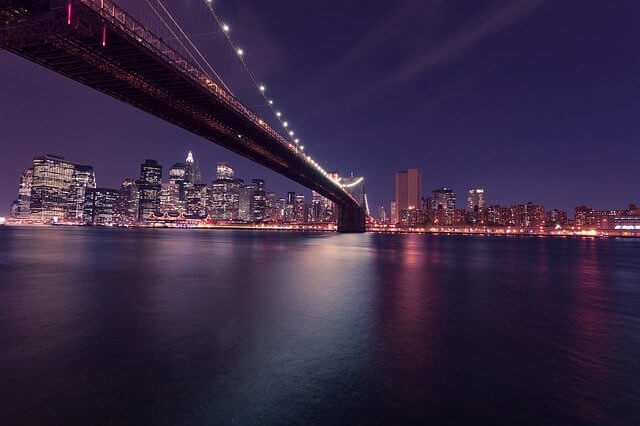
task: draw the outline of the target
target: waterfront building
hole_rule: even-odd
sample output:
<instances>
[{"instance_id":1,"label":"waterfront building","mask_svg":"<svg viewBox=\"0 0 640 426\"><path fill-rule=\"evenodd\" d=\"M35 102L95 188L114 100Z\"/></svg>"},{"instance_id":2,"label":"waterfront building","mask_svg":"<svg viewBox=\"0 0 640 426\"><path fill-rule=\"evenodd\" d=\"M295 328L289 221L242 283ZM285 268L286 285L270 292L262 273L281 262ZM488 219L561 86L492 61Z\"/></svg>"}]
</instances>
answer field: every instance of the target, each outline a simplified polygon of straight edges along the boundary
<instances>
[{"instance_id":1,"label":"waterfront building","mask_svg":"<svg viewBox=\"0 0 640 426\"><path fill-rule=\"evenodd\" d=\"M431 196L431 209L439 212L435 215L440 225L452 225L455 221L455 213L456 199L455 192L449 188L444 187L433 190Z\"/></svg>"},{"instance_id":2,"label":"waterfront building","mask_svg":"<svg viewBox=\"0 0 640 426\"><path fill-rule=\"evenodd\" d=\"M39 219L46 221L64 217L67 209L67 205L71 192L71 188L74 171L74 164L67 161L62 157L48 154L33 158L31 190L30 201L30 216Z\"/></svg>"},{"instance_id":3,"label":"waterfront building","mask_svg":"<svg viewBox=\"0 0 640 426\"><path fill-rule=\"evenodd\" d=\"M470 211L477 212L485 207L485 198L484 189L473 189L468 191L468 207Z\"/></svg>"},{"instance_id":4,"label":"waterfront building","mask_svg":"<svg viewBox=\"0 0 640 426\"><path fill-rule=\"evenodd\" d=\"M486 209L487 213L487 224L493 226L508 226L513 224L512 213L511 208L507 207L503 207L499 205L491 205Z\"/></svg>"},{"instance_id":5,"label":"waterfront building","mask_svg":"<svg viewBox=\"0 0 640 426\"><path fill-rule=\"evenodd\" d=\"M297 195L295 198L295 222L300 223L308 223L308 206L306 203L304 195Z\"/></svg>"},{"instance_id":6,"label":"waterfront building","mask_svg":"<svg viewBox=\"0 0 640 426\"><path fill-rule=\"evenodd\" d=\"M29 168L23 171L20 178L19 188L18 195L18 205L17 216L28 216L30 213L31 191L32 187L33 169Z\"/></svg>"},{"instance_id":7,"label":"waterfront building","mask_svg":"<svg viewBox=\"0 0 640 426\"><path fill-rule=\"evenodd\" d=\"M186 212L184 197L184 194L181 200L181 191L184 189L183 186L184 181L180 181L172 178L168 183L161 183L160 202L160 211L162 214L175 215Z\"/></svg>"},{"instance_id":8,"label":"waterfront building","mask_svg":"<svg viewBox=\"0 0 640 426\"><path fill-rule=\"evenodd\" d=\"M231 221L238 219L239 203L239 190L243 183L242 179L234 179L234 169L226 163L222 162L217 164L216 173L216 179L212 182L211 189L211 208L212 218L216 220Z\"/></svg>"},{"instance_id":9,"label":"waterfront building","mask_svg":"<svg viewBox=\"0 0 640 426\"><path fill-rule=\"evenodd\" d=\"M408 170L396 172L395 177L395 201L397 204L397 211L400 212L411 208L414 209L420 209L420 205L422 196L422 177L420 173L417 169L408 169Z\"/></svg>"},{"instance_id":10,"label":"waterfront building","mask_svg":"<svg viewBox=\"0 0 640 426\"><path fill-rule=\"evenodd\" d=\"M266 216L265 220L272 222L277 221L278 212L277 211L277 201L275 192L267 192L265 201L266 209Z\"/></svg>"},{"instance_id":11,"label":"waterfront building","mask_svg":"<svg viewBox=\"0 0 640 426\"><path fill-rule=\"evenodd\" d=\"M388 223L388 216L384 206L379 206L378 213L378 218L381 223Z\"/></svg>"},{"instance_id":12,"label":"waterfront building","mask_svg":"<svg viewBox=\"0 0 640 426\"><path fill-rule=\"evenodd\" d=\"M529 202L525 204L516 205L512 206L512 213L513 223L515 226L528 227L540 227L545 225L545 206Z\"/></svg>"},{"instance_id":13,"label":"waterfront building","mask_svg":"<svg viewBox=\"0 0 640 426\"><path fill-rule=\"evenodd\" d=\"M116 221L116 208L119 191L115 189L86 187L85 192L85 197L83 217L85 223L93 225L101 225L105 226L114 224Z\"/></svg>"},{"instance_id":14,"label":"waterfront building","mask_svg":"<svg viewBox=\"0 0 640 426\"><path fill-rule=\"evenodd\" d=\"M568 221L567 213L565 211L561 211L557 209L546 212L546 220L547 224L552 225L567 225Z\"/></svg>"},{"instance_id":15,"label":"waterfront building","mask_svg":"<svg viewBox=\"0 0 640 426\"><path fill-rule=\"evenodd\" d=\"M15 218L19 216L19 212L20 208L19 200L15 200L11 203L10 210L10 217Z\"/></svg>"},{"instance_id":16,"label":"waterfront building","mask_svg":"<svg viewBox=\"0 0 640 426\"><path fill-rule=\"evenodd\" d=\"M239 188L239 202L238 219L247 222L252 222L254 219L254 205L255 201L254 197L256 190L256 186L254 182L250 184L244 185Z\"/></svg>"},{"instance_id":17,"label":"waterfront building","mask_svg":"<svg viewBox=\"0 0 640 426\"><path fill-rule=\"evenodd\" d=\"M120 225L131 225L137 221L139 214L139 194L136 181L132 179L125 179L122 183L116 199L114 222Z\"/></svg>"},{"instance_id":18,"label":"waterfront building","mask_svg":"<svg viewBox=\"0 0 640 426\"><path fill-rule=\"evenodd\" d=\"M296 213L295 209L296 205L296 192L287 192L286 204L284 208L284 221L288 223L294 222L296 219Z\"/></svg>"},{"instance_id":19,"label":"waterfront building","mask_svg":"<svg viewBox=\"0 0 640 426\"><path fill-rule=\"evenodd\" d=\"M207 216L209 212L209 188L206 184L200 183L196 183L187 188L186 198L186 212L190 217L203 218Z\"/></svg>"},{"instance_id":20,"label":"waterfront building","mask_svg":"<svg viewBox=\"0 0 640 426\"><path fill-rule=\"evenodd\" d=\"M254 186L252 213L252 220L256 222L262 222L266 220L266 202L265 181L262 179L253 179L252 182L253 188Z\"/></svg>"},{"instance_id":21,"label":"waterfront building","mask_svg":"<svg viewBox=\"0 0 640 426\"><path fill-rule=\"evenodd\" d=\"M398 206L396 201L392 201L390 204L390 215L391 225L395 225L395 224L399 223L399 219L400 219L398 210Z\"/></svg>"},{"instance_id":22,"label":"waterfront building","mask_svg":"<svg viewBox=\"0 0 640 426\"><path fill-rule=\"evenodd\" d=\"M189 151L187 157L185 161L185 174L184 178L193 184L197 184L201 183L201 174L200 169L196 160L195 160L191 151Z\"/></svg>"},{"instance_id":23,"label":"waterfront building","mask_svg":"<svg viewBox=\"0 0 640 426\"><path fill-rule=\"evenodd\" d=\"M67 205L67 209L66 218L83 221L86 199L86 188L96 188L96 181L94 169L92 166L82 165L74 165L74 169L69 197Z\"/></svg>"},{"instance_id":24,"label":"waterfront building","mask_svg":"<svg viewBox=\"0 0 640 426\"><path fill-rule=\"evenodd\" d=\"M138 219L143 220L148 217L151 213L160 214L160 199L162 175L162 166L156 160L148 159L140 166L140 180L138 181L139 199L139 214Z\"/></svg>"}]
</instances>

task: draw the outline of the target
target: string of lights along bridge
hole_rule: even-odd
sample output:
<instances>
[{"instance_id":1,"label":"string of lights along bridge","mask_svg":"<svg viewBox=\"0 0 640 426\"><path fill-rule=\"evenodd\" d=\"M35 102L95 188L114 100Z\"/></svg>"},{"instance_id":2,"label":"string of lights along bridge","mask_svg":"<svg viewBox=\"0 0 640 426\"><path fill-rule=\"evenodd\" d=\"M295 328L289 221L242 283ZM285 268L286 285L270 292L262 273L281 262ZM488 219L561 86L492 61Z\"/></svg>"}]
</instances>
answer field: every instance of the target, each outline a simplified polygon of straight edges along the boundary
<instances>
[{"instance_id":1,"label":"string of lights along bridge","mask_svg":"<svg viewBox=\"0 0 640 426\"><path fill-rule=\"evenodd\" d=\"M213 3L207 0L186 3L157 0L112 1L108 0L0 0L0 46L10 51L161 118L269 168L313 190L335 202L338 207L338 230L342 232L363 232L365 228L365 202L358 202L341 182L308 153L299 136L268 90L266 83L258 80L248 65L246 48L236 45L231 36L231 25L217 17Z\"/></svg>"}]
</instances>

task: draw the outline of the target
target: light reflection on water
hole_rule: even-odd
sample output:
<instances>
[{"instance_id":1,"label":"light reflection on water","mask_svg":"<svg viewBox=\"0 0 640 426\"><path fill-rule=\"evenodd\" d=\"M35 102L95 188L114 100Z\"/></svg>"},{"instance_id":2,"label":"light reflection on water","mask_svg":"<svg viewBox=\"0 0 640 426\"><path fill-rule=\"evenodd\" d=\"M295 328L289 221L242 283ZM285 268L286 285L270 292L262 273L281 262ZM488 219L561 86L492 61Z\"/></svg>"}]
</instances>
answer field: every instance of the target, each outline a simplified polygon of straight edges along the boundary
<instances>
[{"instance_id":1,"label":"light reflection on water","mask_svg":"<svg viewBox=\"0 0 640 426\"><path fill-rule=\"evenodd\" d=\"M471 421L582 422L632 422L638 419L640 394L640 241L556 238L313 234L219 231L1 228L0 241L0 423L56 422L251 423Z\"/></svg>"}]
</instances>

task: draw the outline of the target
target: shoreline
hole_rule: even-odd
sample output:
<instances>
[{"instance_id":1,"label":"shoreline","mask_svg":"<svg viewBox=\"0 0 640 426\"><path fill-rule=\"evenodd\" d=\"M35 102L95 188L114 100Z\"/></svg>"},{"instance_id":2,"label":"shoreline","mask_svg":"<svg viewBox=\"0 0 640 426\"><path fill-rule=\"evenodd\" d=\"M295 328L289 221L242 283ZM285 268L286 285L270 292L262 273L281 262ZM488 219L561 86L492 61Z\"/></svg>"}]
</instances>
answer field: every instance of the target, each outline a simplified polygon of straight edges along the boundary
<instances>
[{"instance_id":1,"label":"shoreline","mask_svg":"<svg viewBox=\"0 0 640 426\"><path fill-rule=\"evenodd\" d=\"M561 228L532 228L510 227L485 227L461 226L439 227L413 227L405 228L389 226L368 226L365 233L397 234L454 235L469 236L497 236L501 237L516 236L557 237L623 238L640 238L640 231L601 230L594 228L577 229ZM333 224L279 224L275 225L265 224L258 225L242 224L206 224L175 226L165 225L144 225L122 226L103 225L91 226L68 224L18 223L5 222L0 227L18 227L41 228L45 227L66 228L84 228L147 229L226 230L271 231L302 232L337 232L337 227Z\"/></svg>"}]
</instances>

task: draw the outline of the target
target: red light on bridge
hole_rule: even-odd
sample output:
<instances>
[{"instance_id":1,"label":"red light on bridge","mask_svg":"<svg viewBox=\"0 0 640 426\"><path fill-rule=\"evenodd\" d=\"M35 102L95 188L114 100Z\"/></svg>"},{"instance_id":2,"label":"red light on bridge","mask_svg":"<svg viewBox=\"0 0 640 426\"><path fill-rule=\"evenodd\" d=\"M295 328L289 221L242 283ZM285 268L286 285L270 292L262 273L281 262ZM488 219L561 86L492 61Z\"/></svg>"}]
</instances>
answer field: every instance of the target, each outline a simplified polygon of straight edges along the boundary
<instances>
[{"instance_id":1,"label":"red light on bridge","mask_svg":"<svg viewBox=\"0 0 640 426\"><path fill-rule=\"evenodd\" d=\"M106 28L107 27L103 26L102 35L102 45L103 47L106 46Z\"/></svg>"},{"instance_id":2,"label":"red light on bridge","mask_svg":"<svg viewBox=\"0 0 640 426\"><path fill-rule=\"evenodd\" d=\"M71 19L72 7L71 2L68 3L67 18L67 24L70 25L71 25Z\"/></svg>"}]
</instances>

